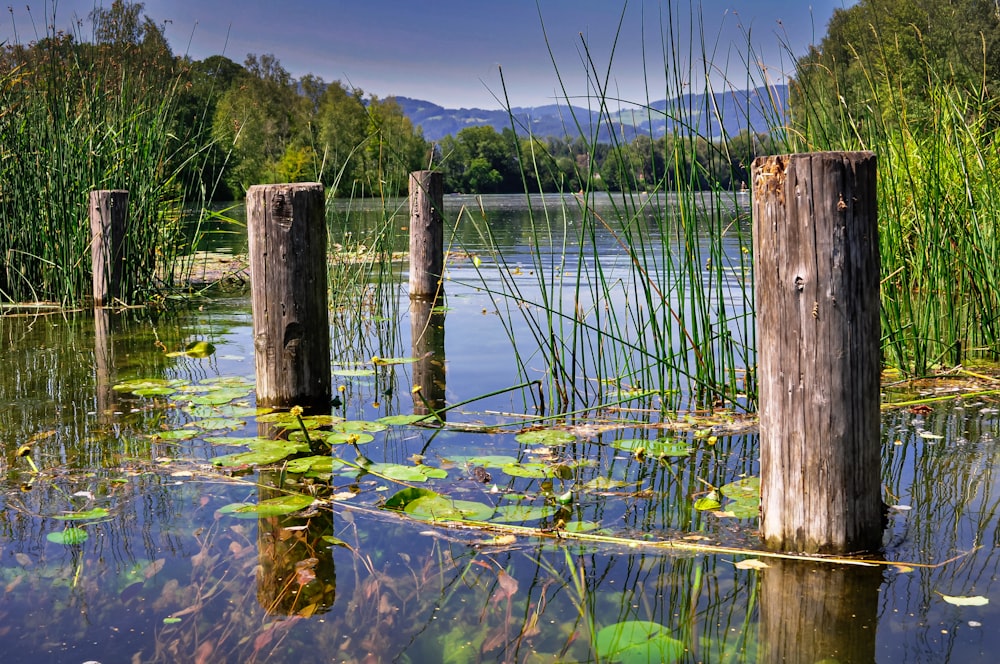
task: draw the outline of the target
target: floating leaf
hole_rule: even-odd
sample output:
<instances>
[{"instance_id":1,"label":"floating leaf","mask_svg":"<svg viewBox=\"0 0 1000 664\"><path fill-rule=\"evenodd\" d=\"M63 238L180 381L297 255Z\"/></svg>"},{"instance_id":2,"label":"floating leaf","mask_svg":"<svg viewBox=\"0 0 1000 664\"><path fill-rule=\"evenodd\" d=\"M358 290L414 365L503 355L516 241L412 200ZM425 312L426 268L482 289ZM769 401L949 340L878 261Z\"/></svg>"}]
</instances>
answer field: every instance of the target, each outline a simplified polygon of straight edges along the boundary
<instances>
[{"instance_id":1,"label":"floating leaf","mask_svg":"<svg viewBox=\"0 0 1000 664\"><path fill-rule=\"evenodd\" d=\"M753 477L747 477L725 485L720 490L722 495L736 500L751 501L760 501L760 478L755 476Z\"/></svg>"},{"instance_id":2,"label":"floating leaf","mask_svg":"<svg viewBox=\"0 0 1000 664\"><path fill-rule=\"evenodd\" d=\"M340 370L333 370L332 374L337 376L348 377L364 377L373 376L377 373L372 369L342 369Z\"/></svg>"},{"instance_id":3,"label":"floating leaf","mask_svg":"<svg viewBox=\"0 0 1000 664\"><path fill-rule=\"evenodd\" d=\"M564 524L563 530L570 532L574 532L578 533L589 532L597 529L601 526L599 523L591 521L570 521Z\"/></svg>"},{"instance_id":4,"label":"floating leaf","mask_svg":"<svg viewBox=\"0 0 1000 664\"><path fill-rule=\"evenodd\" d=\"M221 508L217 511L222 514L230 514L238 518L250 518L280 516L301 510L311 505L314 501L313 497L300 494L292 494L263 501L257 504L249 503L234 503Z\"/></svg>"},{"instance_id":5,"label":"floating leaf","mask_svg":"<svg viewBox=\"0 0 1000 664\"><path fill-rule=\"evenodd\" d=\"M753 569L757 570L762 569L766 569L770 567L769 565L757 558L747 558L734 564L737 569L746 570Z\"/></svg>"},{"instance_id":6,"label":"floating leaf","mask_svg":"<svg viewBox=\"0 0 1000 664\"><path fill-rule=\"evenodd\" d=\"M350 549L350 545L342 539L332 536L328 535L324 535L321 539L325 542L334 546L339 546Z\"/></svg>"},{"instance_id":7,"label":"floating leaf","mask_svg":"<svg viewBox=\"0 0 1000 664\"><path fill-rule=\"evenodd\" d=\"M555 510L549 506L513 505L506 505L496 508L494 514L488 520L495 523L513 523L520 522L535 521L550 517L554 514Z\"/></svg>"},{"instance_id":8,"label":"floating leaf","mask_svg":"<svg viewBox=\"0 0 1000 664\"><path fill-rule=\"evenodd\" d=\"M364 467L370 472L393 480L409 482L424 482L430 479L442 479L447 477L447 471L442 469L424 465L409 466L405 465L388 463L371 463Z\"/></svg>"},{"instance_id":9,"label":"floating leaf","mask_svg":"<svg viewBox=\"0 0 1000 664\"><path fill-rule=\"evenodd\" d=\"M362 432L334 432L325 435L323 438L329 445L352 444L358 444L356 445L371 443L375 438L370 434Z\"/></svg>"},{"instance_id":10,"label":"floating leaf","mask_svg":"<svg viewBox=\"0 0 1000 664\"><path fill-rule=\"evenodd\" d=\"M470 466L481 466L485 468L492 468L499 469L509 464L518 464L519 460L515 456L501 455L460 456L449 456L449 461L458 464L466 464Z\"/></svg>"},{"instance_id":11,"label":"floating leaf","mask_svg":"<svg viewBox=\"0 0 1000 664\"><path fill-rule=\"evenodd\" d=\"M310 451L307 444L298 444L292 441L273 441L264 439L261 443L250 444L251 451L217 457L212 461L216 465L228 467L247 465L264 465L275 463L295 454Z\"/></svg>"},{"instance_id":12,"label":"floating leaf","mask_svg":"<svg viewBox=\"0 0 1000 664\"><path fill-rule=\"evenodd\" d=\"M929 440L940 440L944 437L941 435L934 434L928 431L921 430L917 433L921 438Z\"/></svg>"},{"instance_id":13,"label":"floating leaf","mask_svg":"<svg viewBox=\"0 0 1000 664\"><path fill-rule=\"evenodd\" d=\"M595 643L598 659L631 664L654 662L668 663L677 661L683 654L685 649L683 643L669 636L669 630L659 623L644 621L624 621L602 628L596 635Z\"/></svg>"},{"instance_id":14,"label":"floating leaf","mask_svg":"<svg viewBox=\"0 0 1000 664\"><path fill-rule=\"evenodd\" d=\"M45 537L52 542L69 546L81 544L88 539L88 535L86 531L80 528L72 527L63 530L49 533Z\"/></svg>"},{"instance_id":15,"label":"floating leaf","mask_svg":"<svg viewBox=\"0 0 1000 664\"><path fill-rule=\"evenodd\" d=\"M378 365L391 365L415 363L420 359L415 357L397 358L387 358L373 357L372 360L373 364Z\"/></svg>"},{"instance_id":16,"label":"floating leaf","mask_svg":"<svg viewBox=\"0 0 1000 664\"><path fill-rule=\"evenodd\" d=\"M157 440L172 441L189 440L198 436L200 432L193 429L175 429L173 430L168 430L155 432L150 435L152 439Z\"/></svg>"},{"instance_id":17,"label":"floating leaf","mask_svg":"<svg viewBox=\"0 0 1000 664\"><path fill-rule=\"evenodd\" d=\"M981 606L989 604L989 598L982 596L951 596L942 594L941 597L946 602L958 606Z\"/></svg>"},{"instance_id":18,"label":"floating leaf","mask_svg":"<svg viewBox=\"0 0 1000 664\"><path fill-rule=\"evenodd\" d=\"M759 501L752 500L748 501L737 500L727 503L724 508L727 513L736 518L742 519L747 518L756 518L760 516L760 506Z\"/></svg>"},{"instance_id":19,"label":"floating leaf","mask_svg":"<svg viewBox=\"0 0 1000 664\"><path fill-rule=\"evenodd\" d=\"M344 462L329 455L301 457L289 460L285 468L289 473L302 474L310 473L313 474L327 474L331 473L335 462L339 465L343 465Z\"/></svg>"},{"instance_id":20,"label":"floating leaf","mask_svg":"<svg viewBox=\"0 0 1000 664\"><path fill-rule=\"evenodd\" d=\"M165 388L169 390L164 393L168 394L174 392L181 386L185 384L185 381L177 379L146 378L120 382L112 387L116 391L120 391L136 393L137 390L154 390L158 388Z\"/></svg>"},{"instance_id":21,"label":"floating leaf","mask_svg":"<svg viewBox=\"0 0 1000 664\"><path fill-rule=\"evenodd\" d=\"M233 418L213 417L193 421L184 426L199 429L206 431L231 430L237 430L245 427L247 423L243 420Z\"/></svg>"},{"instance_id":22,"label":"floating leaf","mask_svg":"<svg viewBox=\"0 0 1000 664\"><path fill-rule=\"evenodd\" d=\"M109 511L105 508L94 508L89 510L60 515L53 517L58 520L88 520L105 518L109 515Z\"/></svg>"},{"instance_id":23,"label":"floating leaf","mask_svg":"<svg viewBox=\"0 0 1000 664\"><path fill-rule=\"evenodd\" d=\"M721 503L715 496L714 498L714 493L709 496L703 497L695 501L694 505L694 509L701 511L708 511L715 510L721 507Z\"/></svg>"},{"instance_id":24,"label":"floating leaf","mask_svg":"<svg viewBox=\"0 0 1000 664\"><path fill-rule=\"evenodd\" d=\"M521 432L514 437L516 441L523 444L557 446L572 443L578 440L576 436L564 430L554 429L546 429Z\"/></svg>"},{"instance_id":25,"label":"floating leaf","mask_svg":"<svg viewBox=\"0 0 1000 664\"><path fill-rule=\"evenodd\" d=\"M154 387L139 388L131 391L135 396L168 396L176 393L177 389L167 386L152 386Z\"/></svg>"},{"instance_id":26,"label":"floating leaf","mask_svg":"<svg viewBox=\"0 0 1000 664\"><path fill-rule=\"evenodd\" d=\"M477 502L452 499L432 491L416 488L407 488L397 493L386 502L385 508L404 511L415 518L426 520L473 520L482 521L488 519L492 515L494 510L492 506Z\"/></svg>"},{"instance_id":27,"label":"floating leaf","mask_svg":"<svg viewBox=\"0 0 1000 664\"><path fill-rule=\"evenodd\" d=\"M434 416L413 414L400 414L398 415L392 415L379 418L377 422L390 426L404 426L414 424L421 421L430 419Z\"/></svg>"},{"instance_id":28,"label":"floating leaf","mask_svg":"<svg viewBox=\"0 0 1000 664\"><path fill-rule=\"evenodd\" d=\"M641 439L624 439L612 441L612 446L620 450L634 452L641 449L646 456L655 457L683 457L688 456L693 452L693 448L686 442L667 438L645 440Z\"/></svg>"},{"instance_id":29,"label":"floating leaf","mask_svg":"<svg viewBox=\"0 0 1000 664\"><path fill-rule=\"evenodd\" d=\"M200 359L208 357L215 353L216 349L212 343L205 341L197 341L187 345L184 352L187 356Z\"/></svg>"},{"instance_id":30,"label":"floating leaf","mask_svg":"<svg viewBox=\"0 0 1000 664\"><path fill-rule=\"evenodd\" d=\"M333 425L333 430L339 432L378 432L386 430L388 428L385 423L373 421L348 420L337 423Z\"/></svg>"}]
</instances>

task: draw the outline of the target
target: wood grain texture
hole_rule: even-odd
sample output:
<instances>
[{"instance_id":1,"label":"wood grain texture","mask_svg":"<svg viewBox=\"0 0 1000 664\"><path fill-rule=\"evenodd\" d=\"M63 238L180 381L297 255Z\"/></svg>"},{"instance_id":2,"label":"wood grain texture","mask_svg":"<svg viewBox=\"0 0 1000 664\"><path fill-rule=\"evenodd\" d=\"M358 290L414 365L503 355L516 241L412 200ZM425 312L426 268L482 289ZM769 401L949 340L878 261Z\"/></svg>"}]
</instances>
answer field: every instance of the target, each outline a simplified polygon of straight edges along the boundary
<instances>
[{"instance_id":1,"label":"wood grain texture","mask_svg":"<svg viewBox=\"0 0 1000 664\"><path fill-rule=\"evenodd\" d=\"M331 373L326 254L327 238L324 189L320 183L257 185L247 191L247 211L257 394L257 404L284 408L298 405L315 412L329 411L331 396Z\"/></svg>"},{"instance_id":2,"label":"wood grain texture","mask_svg":"<svg viewBox=\"0 0 1000 664\"><path fill-rule=\"evenodd\" d=\"M752 166L755 273L755 303L757 322L762 499L761 532L766 545L774 550L833 553L876 550L881 542L879 367L880 363L879 259L876 196L876 157L867 153L817 153L757 158Z\"/></svg>"},{"instance_id":3,"label":"wood grain texture","mask_svg":"<svg viewBox=\"0 0 1000 664\"><path fill-rule=\"evenodd\" d=\"M409 278L409 296L436 299L443 293L443 269L444 263L443 240L443 176L440 172L428 171L417 171L410 174L409 185L410 218L409 231L409 251L410 255Z\"/></svg>"},{"instance_id":4,"label":"wood grain texture","mask_svg":"<svg viewBox=\"0 0 1000 664\"><path fill-rule=\"evenodd\" d=\"M99 307L110 305L116 300L124 299L121 290L123 263L123 248L128 206L129 193L125 190L96 190L89 193L89 215L91 234L92 288L94 304Z\"/></svg>"}]
</instances>

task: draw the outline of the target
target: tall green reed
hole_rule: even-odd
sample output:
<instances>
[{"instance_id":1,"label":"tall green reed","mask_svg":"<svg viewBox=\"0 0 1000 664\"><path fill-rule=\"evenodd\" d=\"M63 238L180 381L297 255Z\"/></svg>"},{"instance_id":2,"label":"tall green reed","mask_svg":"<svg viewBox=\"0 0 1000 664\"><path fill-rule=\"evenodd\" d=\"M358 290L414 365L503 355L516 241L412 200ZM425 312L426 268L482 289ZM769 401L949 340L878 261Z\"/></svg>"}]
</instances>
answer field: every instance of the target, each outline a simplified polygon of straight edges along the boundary
<instances>
[{"instance_id":1,"label":"tall green reed","mask_svg":"<svg viewBox=\"0 0 1000 664\"><path fill-rule=\"evenodd\" d=\"M562 87L571 124L589 148L574 179L584 184L580 192L551 196L556 205L531 205L532 272L538 281L529 292L513 275L518 268L496 251L503 287L493 294L499 309L524 318L532 335L530 343L516 337L510 324L508 329L518 360L526 373L537 352L544 357L552 400L562 412L613 404L644 394L640 405L660 411L725 404L730 407L749 408L754 404L755 333L752 314L753 290L747 210L749 199L727 188L743 177L753 154L733 155L715 90L708 81L703 95L689 95L695 59L678 45L664 52L662 88L655 88L669 102L662 111L649 100L634 105L611 95L611 67L596 64L585 41L581 49L591 91L588 112L601 118L594 126L572 107L581 99ZM669 119L678 130L659 141L622 138L623 106L632 110L628 117L645 119L639 128L652 136L655 122ZM520 156L525 182L542 180L541 172L554 164L533 140L522 144ZM777 95L761 102L751 100L751 93L728 90L727 94L745 94L747 104L764 104L763 114L777 121L782 115ZM679 35L679 12L670 4L660 22L665 29ZM718 172L716 161L732 169L727 184L709 176ZM601 140L610 140L610 158L599 160ZM621 190L602 195L606 181L615 180ZM704 43L702 62L711 61ZM713 80L708 70L700 72L705 81Z\"/></svg>"},{"instance_id":2,"label":"tall green reed","mask_svg":"<svg viewBox=\"0 0 1000 664\"><path fill-rule=\"evenodd\" d=\"M177 257L189 253L181 228L182 190L177 179L180 151L173 121L180 77L172 71L171 57L156 66L143 67L134 52L119 47L81 42L66 34L53 31L37 43L8 45L0 55L0 133L0 252L4 256L0 277L0 301L48 300L71 306L83 304L91 294L90 237L87 201L91 189L127 189L130 194L123 253L123 299L130 303L146 301L174 283Z\"/></svg>"},{"instance_id":3,"label":"tall green reed","mask_svg":"<svg viewBox=\"0 0 1000 664\"><path fill-rule=\"evenodd\" d=\"M861 92L848 93L842 71L809 59L801 60L796 78L794 123L802 149L871 150L878 156L878 204L882 279L881 312L884 361L912 374L923 375L940 365L961 363L980 358L996 359L1000 333L1000 241L996 229L1000 187L998 172L996 102L924 61L927 92L918 109L904 90L901 74L888 65L889 61L877 37L871 45L855 45L851 55L861 74Z\"/></svg>"}]
</instances>

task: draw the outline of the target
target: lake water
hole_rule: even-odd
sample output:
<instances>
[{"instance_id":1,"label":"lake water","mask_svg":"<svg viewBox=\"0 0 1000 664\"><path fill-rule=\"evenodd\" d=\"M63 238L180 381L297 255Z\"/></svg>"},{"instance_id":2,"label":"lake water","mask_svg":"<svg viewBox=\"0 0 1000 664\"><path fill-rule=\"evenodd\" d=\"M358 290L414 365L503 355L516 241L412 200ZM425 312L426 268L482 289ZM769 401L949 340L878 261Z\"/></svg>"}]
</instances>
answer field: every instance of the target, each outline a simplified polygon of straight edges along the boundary
<instances>
[{"instance_id":1,"label":"lake water","mask_svg":"<svg viewBox=\"0 0 1000 664\"><path fill-rule=\"evenodd\" d=\"M250 304L246 289L230 288L162 310L0 316L0 585L0 650L3 662L570 662L581 661L778 662L992 662L1000 648L997 614L998 479L993 476L1000 440L997 394L932 403L930 408L886 409L882 429L883 485L890 508L883 559L873 566L794 561L754 555L758 437L736 398L711 411L664 412L654 396L591 412L566 426L568 439L517 437L542 412L536 388L510 389L546 374L546 363L530 342L536 326L498 293L508 274L532 303L546 292L535 273L539 254L527 250L540 236L519 198L454 198L446 206L459 231L449 259L443 336L426 348L438 365L415 364L408 297L399 285L333 324L335 414L351 424L322 422L310 435L329 439L328 467L215 461L262 445L257 435L303 444L297 426L255 410ZM593 249L555 266L564 278L547 291L569 299L576 275L601 267L607 280L627 286L606 291L612 312L625 312L633 260L608 230L596 230ZM446 412L447 428L408 425L398 418L426 405L411 392L415 371L431 371L435 405L472 401ZM735 337L741 334L742 273L732 270L712 307ZM494 529L446 527L425 520L437 503L430 492ZM586 360L570 384L608 404L614 393L583 387L609 378L587 372L602 365ZM362 233L342 205L330 239L351 247ZM490 224L507 267L490 252L475 220ZM213 343L214 353L202 358L176 354L196 340ZM560 201L548 201L563 230L578 224ZM716 259L739 265L740 243L725 243ZM238 234L213 237L216 247L241 248ZM715 496L719 508L702 510L696 501ZM371 356L402 360L372 365ZM597 311L584 294L583 310Z\"/></svg>"}]
</instances>

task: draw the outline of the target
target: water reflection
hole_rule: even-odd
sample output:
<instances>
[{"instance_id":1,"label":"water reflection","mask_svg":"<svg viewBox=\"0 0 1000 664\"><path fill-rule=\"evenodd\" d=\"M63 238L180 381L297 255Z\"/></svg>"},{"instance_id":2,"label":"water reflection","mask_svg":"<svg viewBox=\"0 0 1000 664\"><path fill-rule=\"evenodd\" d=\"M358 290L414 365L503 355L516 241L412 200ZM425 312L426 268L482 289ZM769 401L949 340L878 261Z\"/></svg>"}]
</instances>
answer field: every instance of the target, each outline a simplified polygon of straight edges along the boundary
<instances>
[{"instance_id":1,"label":"water reflection","mask_svg":"<svg viewBox=\"0 0 1000 664\"><path fill-rule=\"evenodd\" d=\"M734 480L755 474L758 441L752 432L718 432L715 441L695 436L698 424L670 433L656 428L645 411L628 412L633 429L596 421L567 445L521 444L509 432L476 433L393 426L362 448L371 462L412 466L415 453L448 476L414 485L485 505L537 507L543 536L440 527L379 509L379 503L404 485L356 467L338 469L305 514L240 519L224 509L234 503L259 501L326 483L317 479L212 466L211 459L241 449L232 438L271 434L253 415L250 386L223 406L196 402L222 379L253 376L249 302L238 296L173 310L0 319L0 438L3 442L0 506L0 641L4 664L41 661L234 662L275 661L612 661L608 635L641 625L663 631L633 647L680 642L677 662L821 661L938 662L992 661L1000 646L998 633L998 398L993 394L883 415L884 492L891 500L883 563L873 569L761 558L766 569L736 567L755 555L654 550L645 543L677 537L691 543L757 546L754 519L695 509L693 502ZM449 286L449 313L402 310L398 324L410 323L413 356L436 360L425 367L404 364L379 367L375 375L342 375L344 415L366 420L411 409L405 386L421 385L432 404L472 396L514 383L497 316L483 314L485 295ZM461 457L513 456L515 470L559 467L558 476L523 477L492 467L490 482L475 481ZM449 411L449 421L494 422L498 413L531 413L524 403L506 393L465 412ZM141 378L175 380L184 389L172 395L135 395L107 389L116 382ZM401 345L384 323L369 318L358 323L376 338L364 353L398 357ZM685 456L657 458L620 445L626 438L653 445L661 436L691 446ZM591 543L557 526L588 523L631 541ZM210 339L218 351L209 358L167 357L194 339ZM63 545L48 538L75 526L87 540ZM242 428L202 430L194 424L235 419ZM16 449L30 442L40 473L34 473ZM59 517L105 508L107 516L67 521ZM329 454L354 463L355 454L341 445ZM446 337L426 333L440 325L451 327Z\"/></svg>"}]
</instances>

